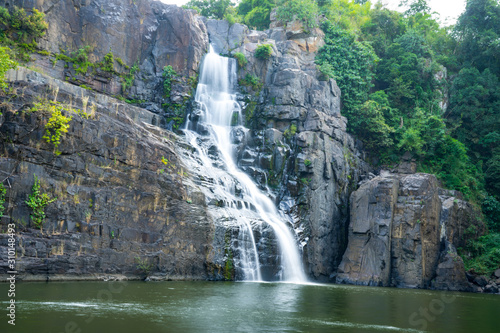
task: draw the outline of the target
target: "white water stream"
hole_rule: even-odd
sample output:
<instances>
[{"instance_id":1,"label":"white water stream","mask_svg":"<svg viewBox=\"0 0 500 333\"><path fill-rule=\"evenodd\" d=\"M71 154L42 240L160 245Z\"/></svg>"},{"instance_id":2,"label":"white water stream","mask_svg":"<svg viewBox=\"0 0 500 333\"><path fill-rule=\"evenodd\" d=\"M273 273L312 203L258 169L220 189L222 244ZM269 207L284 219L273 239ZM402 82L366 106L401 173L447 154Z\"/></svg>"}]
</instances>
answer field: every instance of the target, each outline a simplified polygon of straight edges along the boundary
<instances>
[{"instance_id":1,"label":"white water stream","mask_svg":"<svg viewBox=\"0 0 500 333\"><path fill-rule=\"evenodd\" d=\"M236 61L230 58L218 56L210 46L210 52L205 56L200 73L200 78L195 97L199 110L198 131L191 129L192 123L188 120L185 131L187 141L196 149L199 160L202 164L200 172L210 179L210 191L218 198L222 198L221 205L226 209L220 209L217 218L238 220L239 228L237 247L238 258L235 258L235 268L241 270L244 281L261 281L262 277L257 248L252 227L262 231L262 223L268 224L274 231L278 245L280 268L278 275L280 280L290 282L307 282L302 263L297 242L284 217L280 215L273 201L259 189L250 177L239 169L235 161L235 146L232 142L236 131L247 134L248 129L233 124L242 119L240 107L236 100L235 90L237 77L236 72ZM218 153L218 158L214 158L214 145Z\"/></svg>"}]
</instances>

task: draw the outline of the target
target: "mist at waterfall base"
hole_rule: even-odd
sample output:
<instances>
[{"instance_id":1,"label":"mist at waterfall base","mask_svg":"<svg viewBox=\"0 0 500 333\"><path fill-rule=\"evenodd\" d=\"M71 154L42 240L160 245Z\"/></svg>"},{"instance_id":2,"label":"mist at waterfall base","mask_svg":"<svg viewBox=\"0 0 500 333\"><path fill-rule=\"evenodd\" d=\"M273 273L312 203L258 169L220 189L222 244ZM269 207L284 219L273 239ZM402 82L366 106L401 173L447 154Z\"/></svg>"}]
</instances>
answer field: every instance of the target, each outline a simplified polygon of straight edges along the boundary
<instances>
[{"instance_id":1,"label":"mist at waterfall base","mask_svg":"<svg viewBox=\"0 0 500 333\"><path fill-rule=\"evenodd\" d=\"M289 282L302 283L307 281L302 265L299 247L288 217L279 211L267 193L256 185L249 175L240 170L236 163L236 144L243 142L250 131L242 125L242 109L236 98L237 79L235 59L219 56L210 45L210 51L204 58L200 71L200 78L196 91L194 109L188 118L184 132L187 140L196 152L188 162L190 170L196 170L198 181L204 190L206 196L215 202L211 210L213 217L222 223L226 222L229 228L237 227L237 236L231 242L231 250L236 280L263 281L261 262L263 255L259 249L275 240L277 252L275 272L266 274L265 279L278 280ZM265 238L269 233L264 230L270 226L274 240ZM261 235L259 243L256 239L254 233Z\"/></svg>"}]
</instances>

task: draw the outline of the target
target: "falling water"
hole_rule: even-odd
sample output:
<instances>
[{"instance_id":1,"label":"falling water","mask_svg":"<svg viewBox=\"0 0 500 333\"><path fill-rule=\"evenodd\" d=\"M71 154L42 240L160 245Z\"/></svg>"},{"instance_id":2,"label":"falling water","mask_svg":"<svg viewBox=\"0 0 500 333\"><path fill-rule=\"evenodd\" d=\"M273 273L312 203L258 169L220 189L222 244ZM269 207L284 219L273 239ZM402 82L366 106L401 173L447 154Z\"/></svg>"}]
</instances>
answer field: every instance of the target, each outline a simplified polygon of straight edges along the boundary
<instances>
[{"instance_id":1,"label":"falling water","mask_svg":"<svg viewBox=\"0 0 500 333\"><path fill-rule=\"evenodd\" d=\"M202 65L200 78L195 97L197 107L188 121L185 132L187 139L196 150L203 169L202 173L206 174L211 180L208 185L214 196L222 199L215 204L226 208L219 209L216 218L223 220L232 218L238 222L239 226L237 246L238 258L235 257L235 265L242 273L244 280L262 280L258 253L252 228L262 230L263 222L272 227L278 243L280 267L279 277L284 281L301 282L306 281L295 238L270 198L261 191L247 174L239 170L235 162L235 137L244 136L249 130L241 126L235 124L241 121L241 109L236 100L235 90L237 77L235 59L218 56L210 46L210 51L206 56ZM216 153L221 158L213 158Z\"/></svg>"}]
</instances>

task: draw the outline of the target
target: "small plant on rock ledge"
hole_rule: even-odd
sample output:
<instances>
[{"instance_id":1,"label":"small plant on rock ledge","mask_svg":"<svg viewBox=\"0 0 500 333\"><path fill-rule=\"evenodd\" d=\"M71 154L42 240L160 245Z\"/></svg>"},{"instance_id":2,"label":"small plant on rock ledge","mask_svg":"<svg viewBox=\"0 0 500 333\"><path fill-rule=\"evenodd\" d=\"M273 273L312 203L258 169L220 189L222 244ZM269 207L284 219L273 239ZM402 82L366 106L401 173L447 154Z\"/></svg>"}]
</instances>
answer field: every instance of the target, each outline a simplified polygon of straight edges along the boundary
<instances>
[{"instance_id":1,"label":"small plant on rock ledge","mask_svg":"<svg viewBox=\"0 0 500 333\"><path fill-rule=\"evenodd\" d=\"M240 52L235 52L233 55L236 60L237 60L239 68L244 68L248 62L244 54Z\"/></svg>"},{"instance_id":2,"label":"small plant on rock ledge","mask_svg":"<svg viewBox=\"0 0 500 333\"><path fill-rule=\"evenodd\" d=\"M164 79L163 88L164 86L164 97L166 98L170 98L172 82L174 78L177 74L175 70L174 70L172 66L168 65L163 68L163 72L162 75Z\"/></svg>"},{"instance_id":3,"label":"small plant on rock ledge","mask_svg":"<svg viewBox=\"0 0 500 333\"><path fill-rule=\"evenodd\" d=\"M36 228L41 228L46 216L45 213L45 209L48 205L58 199L56 198L52 198L46 193L42 192L39 180L35 174L33 179L35 180L34 184L32 188L32 192L29 196L29 198L26 203L32 210L31 218Z\"/></svg>"},{"instance_id":4,"label":"small plant on rock ledge","mask_svg":"<svg viewBox=\"0 0 500 333\"><path fill-rule=\"evenodd\" d=\"M270 44L262 44L258 46L255 52L255 57L257 58L266 60L269 59L272 53L272 45Z\"/></svg>"},{"instance_id":5,"label":"small plant on rock ledge","mask_svg":"<svg viewBox=\"0 0 500 333\"><path fill-rule=\"evenodd\" d=\"M38 103L34 103L34 105L31 109L31 112L44 111L48 112L51 116L49 120L45 126L45 134L43 137L47 143L53 143L56 155L62 153L58 151L58 147L61 142L61 139L64 134L68 132L69 126L72 116L67 116L63 115L62 111L70 112L69 108L57 102L44 100Z\"/></svg>"},{"instance_id":6,"label":"small plant on rock ledge","mask_svg":"<svg viewBox=\"0 0 500 333\"><path fill-rule=\"evenodd\" d=\"M140 274L144 276L145 278L149 276L154 266L153 264L148 263L148 260L146 259L142 259L138 257L135 258L136 266L137 270L139 270Z\"/></svg>"}]
</instances>

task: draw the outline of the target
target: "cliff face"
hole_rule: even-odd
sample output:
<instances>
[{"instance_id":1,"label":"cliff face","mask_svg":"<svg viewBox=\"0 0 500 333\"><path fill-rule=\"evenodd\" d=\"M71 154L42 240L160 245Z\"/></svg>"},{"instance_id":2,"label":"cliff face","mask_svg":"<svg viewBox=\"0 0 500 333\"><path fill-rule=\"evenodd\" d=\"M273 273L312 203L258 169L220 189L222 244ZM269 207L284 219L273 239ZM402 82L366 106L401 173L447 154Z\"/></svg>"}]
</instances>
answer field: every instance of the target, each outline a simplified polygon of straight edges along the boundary
<instances>
[{"instance_id":1,"label":"cliff face","mask_svg":"<svg viewBox=\"0 0 500 333\"><path fill-rule=\"evenodd\" d=\"M275 201L282 211L290 216L304 254L304 260L309 276L321 281L332 281L332 274L336 271L346 245L346 232L348 217L348 198L355 185L369 170L353 138L346 133L346 119L340 115L340 91L334 80L321 81L314 62L315 52L322 43L322 32L318 29L305 33L300 23L294 22L286 27L276 27L279 23L273 22L274 28L264 32L251 31L238 24L230 26L224 21L207 20L206 24L210 38L216 49L224 53L242 53L249 62L237 72L243 84L252 76L262 84L262 88L246 86L242 90L246 125L252 128L250 135L239 149L239 166L253 177L264 189L269 185L274 189ZM261 59L255 56L257 47L263 44L271 45L272 53L269 59Z\"/></svg>"},{"instance_id":2,"label":"cliff face","mask_svg":"<svg viewBox=\"0 0 500 333\"><path fill-rule=\"evenodd\" d=\"M45 12L49 30L38 46L54 53L49 57L36 54L30 66L38 72L22 68L9 73L12 94L0 96L3 103L0 120L1 146L0 168L3 182L7 188L6 209L2 222L3 227L14 222L19 233L17 267L23 279L97 278L102 275L117 274L140 277L152 270L159 279L223 279L224 230L218 229L207 212L204 196L190 180L189 172L183 165L176 152L178 137L151 124L166 125L161 103L184 101L192 91L187 79L196 73L200 61L208 46L208 37L203 23L189 11L155 2L145 1L1 1L0 5L22 6L28 9L35 7ZM110 51L128 65L137 64L140 69L131 88L123 92L126 97L144 100L139 108L109 97L122 90L119 64L114 63L115 74L97 70L78 75L72 65L61 60L53 62L56 54L69 54L90 45L89 61L98 62ZM63 136L59 147L60 155L55 154L54 147L43 138L50 115L46 106L33 113L29 111L39 101L49 105L52 101L67 110L62 113L72 117L68 133ZM31 210L26 203L34 182L34 173L41 182L42 191L57 199L46 207L46 217L42 230L35 229L30 217ZM161 73L165 65L171 65L178 74L169 99L163 98L163 80ZM7 238L2 236L2 260L6 260ZM1 261L1 273L7 272L7 262ZM73 110L83 110L92 116L79 115Z\"/></svg>"},{"instance_id":3,"label":"cliff face","mask_svg":"<svg viewBox=\"0 0 500 333\"><path fill-rule=\"evenodd\" d=\"M141 276L151 269L157 279L215 279L234 278L232 243L238 241L238 229L217 215L220 203L211 196L207 179L186 167L193 148L180 137L166 130L172 117L182 117L178 110L189 111L197 71L210 42L219 53L228 54L242 53L248 61L237 71L240 82L239 102L243 107L244 123L251 131L234 135L239 167L251 176L263 190L267 189L295 232L308 275L315 280L370 285L467 290L462 263L455 250L467 240L467 228L474 224L479 235L484 227L475 218L476 212L465 202L439 189L436 179L429 175L373 175L365 162L362 147L346 131L346 119L340 115L340 90L334 80L322 80L314 63L315 53L323 43L321 30L304 31L299 22L292 22L285 27L275 20L266 32L250 31L246 26L202 18L180 8L150 1L48 0L0 1L0 5L13 4L45 11L50 30L38 45L56 54L68 54L89 45L89 59L97 63L110 51L127 65L137 64L139 70L131 87L124 90L121 85L126 68L115 63L114 74L98 70L81 74L63 61L40 55L30 65L40 73L25 69L10 72L8 80L15 89L14 95L2 96L0 173L7 188L6 216L2 220L2 227L14 222L19 230L18 269L26 279L89 278L112 274ZM53 146L42 139L49 113L28 111L41 99L47 101L56 101L68 109L79 109L91 114L90 118L68 111L73 117L56 156ZM41 232L33 227L26 202L34 181L33 173L42 180L42 189L58 200L48 206L46 221ZM276 274L277 251L272 229L253 230L265 276ZM174 78L169 98L164 95L162 69L170 64L179 75ZM263 44L270 44L272 52L268 60L256 57L256 49ZM128 99L142 100L132 107L111 97L121 92ZM0 274L6 271L6 262L0 262ZM7 238L0 234L1 245L7 245ZM412 169L411 163L400 170Z\"/></svg>"},{"instance_id":4,"label":"cliff face","mask_svg":"<svg viewBox=\"0 0 500 333\"><path fill-rule=\"evenodd\" d=\"M484 226L480 219L480 213L465 201L461 200L459 194L440 189L435 176L426 174L413 174L407 175L385 173L362 185L351 197L351 219L349 227L349 243L338 271L337 282L362 285L389 286L408 288L431 288L466 291L473 290L467 280L462 259L458 256L456 248L464 246L468 239L476 237L484 232Z\"/></svg>"},{"instance_id":5,"label":"cliff face","mask_svg":"<svg viewBox=\"0 0 500 333\"><path fill-rule=\"evenodd\" d=\"M37 60L34 65L38 70L56 79L91 88L96 91L110 95L122 94L130 100L141 101L140 106L160 115L157 122L165 127L167 118L174 116L171 111L162 109L163 103L174 103L182 105L190 94L192 87L188 80L195 78L200 62L208 47L208 40L205 26L199 16L195 16L193 11L186 11L174 5L167 5L157 1L141 0L132 1L108 0L21 0L15 1L1 0L0 5L6 5L23 7L29 10L36 8L45 13L49 28L44 37L38 41L39 46L55 55L64 55L71 56L87 47L89 61L95 63L102 61L107 53L111 52L115 58L121 58L123 65L115 63L112 69L117 73L111 73L97 69L83 74L76 71L73 65L61 60L53 62L54 58L37 54L31 56ZM169 64L177 73L169 98L164 98L162 71ZM131 73L129 67L139 66L131 86L123 90L123 77Z\"/></svg>"},{"instance_id":6,"label":"cliff face","mask_svg":"<svg viewBox=\"0 0 500 333\"><path fill-rule=\"evenodd\" d=\"M2 136L0 166L2 177L8 178L6 212L1 224L16 223L18 233L18 269L25 279L54 279L59 274L75 278L95 278L97 274L113 274L140 275L151 269L163 278L180 279L209 279L207 268L215 236L214 223L207 214L203 195L190 183L188 173L175 152L175 135L147 124L154 115L146 111L72 85L52 79L38 73L20 69L11 80L16 92L4 106L0 130ZM49 115L44 110L30 111L31 106L39 100L58 101L64 108L86 112L89 116L67 111L72 117L69 130L58 147L60 155L54 154L54 147L43 138ZM26 202L34 182L34 174L41 180L42 190L57 201L48 205L46 211L47 218L41 231L35 231ZM2 261L2 270L7 270L7 261ZM5 236L1 245L7 245Z\"/></svg>"}]
</instances>

